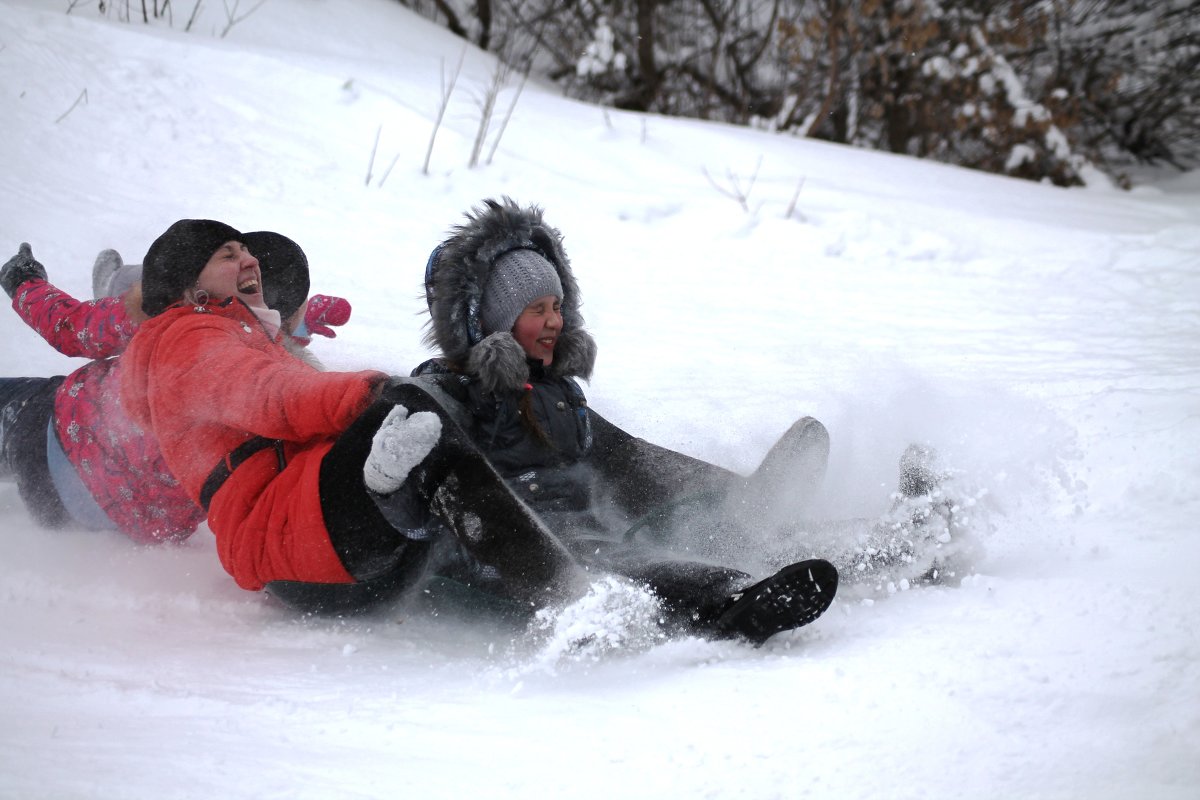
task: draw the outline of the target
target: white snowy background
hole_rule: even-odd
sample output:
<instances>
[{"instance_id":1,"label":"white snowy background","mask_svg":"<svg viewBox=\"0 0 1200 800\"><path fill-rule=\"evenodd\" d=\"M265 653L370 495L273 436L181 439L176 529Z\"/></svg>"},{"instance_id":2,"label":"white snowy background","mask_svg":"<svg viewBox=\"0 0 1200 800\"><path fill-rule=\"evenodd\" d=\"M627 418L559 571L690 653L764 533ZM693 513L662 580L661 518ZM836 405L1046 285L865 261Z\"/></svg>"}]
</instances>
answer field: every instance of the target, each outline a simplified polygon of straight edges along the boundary
<instances>
[{"instance_id":1,"label":"white snowy background","mask_svg":"<svg viewBox=\"0 0 1200 800\"><path fill-rule=\"evenodd\" d=\"M564 648L560 637L410 606L347 621L301 618L263 595L240 591L222 570L206 527L182 547L139 548L116 534L39 530L8 483L0 484L0 796L7 798L395 797L746 798L1200 798L1200 175L1143 174L1129 193L1103 186L1069 190L746 129L600 110L532 81L524 90L490 164L466 168L493 60L470 49L425 175L421 170L445 81L463 53L461 41L387 0L270 0L227 33L220 3L205 3L191 33L181 30L193 4L176 2L174 26L129 24L62 0L0 0L0 257L28 241L56 284L87 297L92 259L107 246L138 262L152 239L178 217L216 217L244 230L275 229L300 241L312 261L314 290L351 299L352 322L313 348L329 367L407 370L423 359L421 275L428 252L473 203L502 194L540 205L566 238L601 355L588 398L602 414L647 439L747 473L795 418L812 413L832 431L831 469L820 506L829 518L884 514L901 450L912 440L934 445L977 503L972 529L983 549L960 583L842 599L817 623L754 648L731 642L638 639L637 621L571 608L556 621L631 634L629 646L591 655ZM7 375L59 375L75 368L8 312L0 314L0 370ZM748 186L748 211L715 187Z\"/></svg>"}]
</instances>

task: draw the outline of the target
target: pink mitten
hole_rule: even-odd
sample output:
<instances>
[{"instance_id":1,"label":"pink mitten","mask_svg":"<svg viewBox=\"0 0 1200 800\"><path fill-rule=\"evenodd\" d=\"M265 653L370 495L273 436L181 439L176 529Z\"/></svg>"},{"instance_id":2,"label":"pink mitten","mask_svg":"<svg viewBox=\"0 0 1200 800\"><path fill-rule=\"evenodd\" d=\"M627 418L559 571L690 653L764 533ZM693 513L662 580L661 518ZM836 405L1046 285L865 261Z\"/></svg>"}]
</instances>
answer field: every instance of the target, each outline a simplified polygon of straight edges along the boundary
<instances>
[{"instance_id":1,"label":"pink mitten","mask_svg":"<svg viewBox=\"0 0 1200 800\"><path fill-rule=\"evenodd\" d=\"M336 333L328 326L342 326L350 319L352 309L350 303L343 298L318 294L309 298L304 317L305 326L311 334L316 334L332 338L336 337Z\"/></svg>"}]
</instances>

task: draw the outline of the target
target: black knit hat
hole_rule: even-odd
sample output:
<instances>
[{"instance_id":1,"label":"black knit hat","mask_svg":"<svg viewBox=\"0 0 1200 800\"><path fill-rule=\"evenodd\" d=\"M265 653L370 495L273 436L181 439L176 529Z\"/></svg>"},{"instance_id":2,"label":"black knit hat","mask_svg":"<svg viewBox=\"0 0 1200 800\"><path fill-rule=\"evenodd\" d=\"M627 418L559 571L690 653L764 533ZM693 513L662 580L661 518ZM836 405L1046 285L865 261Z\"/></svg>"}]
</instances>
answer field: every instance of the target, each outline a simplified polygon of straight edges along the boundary
<instances>
[{"instance_id":1,"label":"black knit hat","mask_svg":"<svg viewBox=\"0 0 1200 800\"><path fill-rule=\"evenodd\" d=\"M209 260L221 246L230 241L243 241L243 235L232 227L217 220L178 220L152 243L143 260L142 285L142 310L149 316L155 316L182 299L184 294L195 282Z\"/></svg>"},{"instance_id":2,"label":"black knit hat","mask_svg":"<svg viewBox=\"0 0 1200 800\"><path fill-rule=\"evenodd\" d=\"M308 296L310 288L309 267L305 253L296 242L281 234L269 231L245 233L240 240L258 261L263 280L262 292L267 306L279 312L283 320L287 320L303 305Z\"/></svg>"}]
</instances>

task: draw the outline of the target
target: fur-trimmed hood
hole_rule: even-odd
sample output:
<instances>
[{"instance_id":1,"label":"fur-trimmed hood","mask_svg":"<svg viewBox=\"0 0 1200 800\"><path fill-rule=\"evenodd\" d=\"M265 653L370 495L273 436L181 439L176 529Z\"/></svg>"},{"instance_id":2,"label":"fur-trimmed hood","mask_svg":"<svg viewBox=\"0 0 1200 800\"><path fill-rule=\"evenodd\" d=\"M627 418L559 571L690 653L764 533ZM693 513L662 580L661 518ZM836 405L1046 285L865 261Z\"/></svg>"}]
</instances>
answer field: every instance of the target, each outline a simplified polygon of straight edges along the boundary
<instances>
[{"instance_id":1,"label":"fur-trimmed hood","mask_svg":"<svg viewBox=\"0 0 1200 800\"><path fill-rule=\"evenodd\" d=\"M450 236L433 251L426 266L425 287L430 317L424 341L440 349L443 357L483 383L484 390L519 389L530 379L526 353L508 331L484 336L480 318L480 305L487 279L497 257L516 249L529 248L544 257L555 267L563 289L561 309L563 324L549 373L556 376L590 378L596 357L596 343L583 327L579 289L562 244L562 235L544 222L541 209L535 206L523 208L506 196L499 201L490 199L468 213L466 221L452 229Z\"/></svg>"}]
</instances>

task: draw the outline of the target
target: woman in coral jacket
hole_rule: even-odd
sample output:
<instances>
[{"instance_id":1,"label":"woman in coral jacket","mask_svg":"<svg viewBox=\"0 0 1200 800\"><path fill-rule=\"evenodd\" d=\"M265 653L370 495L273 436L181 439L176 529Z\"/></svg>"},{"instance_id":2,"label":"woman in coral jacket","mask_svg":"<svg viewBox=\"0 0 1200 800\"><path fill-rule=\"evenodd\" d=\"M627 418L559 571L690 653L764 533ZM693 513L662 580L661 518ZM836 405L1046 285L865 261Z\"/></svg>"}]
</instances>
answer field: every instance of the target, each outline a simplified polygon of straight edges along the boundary
<instances>
[{"instance_id":1,"label":"woman in coral jacket","mask_svg":"<svg viewBox=\"0 0 1200 800\"><path fill-rule=\"evenodd\" d=\"M71 525L95 530L116 529L142 544L180 540L189 537L204 518L203 512L184 492L163 461L157 443L129 420L117 401L122 352L145 317L140 310L140 265L123 265L124 296L99 297L93 301L79 301L48 282L45 268L33 258L30 247L25 243L0 271L0 282L13 299L14 311L63 355L94 359L65 378L0 378L4 450L3 469L14 474L21 495L34 518L48 527ZM264 258L265 269L274 279L269 304L294 326L304 324L303 316L315 315L311 326L326 335L333 333L320 324L336 309L335 325L347 320L348 304L340 298L315 297L316 303L306 302L309 285L307 258L295 242L274 232L256 232L245 237ZM315 362L293 336L287 340L293 353ZM120 259L114 251L105 251L96 262L109 264Z\"/></svg>"},{"instance_id":2,"label":"woman in coral jacket","mask_svg":"<svg viewBox=\"0 0 1200 800\"><path fill-rule=\"evenodd\" d=\"M152 244L143 262L142 309L148 317L125 351L120 401L132 419L156 435L165 461L188 495L205 509L222 564L242 588L280 590L293 585L359 586L382 580L388 592L411 583L423 569L431 545L423 530L391 525L375 504L409 479L422 512L448 504L447 526L473 554L523 584L529 596L563 589L572 566L568 556L458 431L444 429L430 397L409 385L392 386L382 371L320 372L290 356L278 340L279 316L264 303L261 271L241 232L212 220L180 220ZM349 593L349 609L371 598ZM451 502L456 486L473 487ZM488 521L497 510L502 528ZM325 610L342 604L336 598L324 604Z\"/></svg>"}]
</instances>

